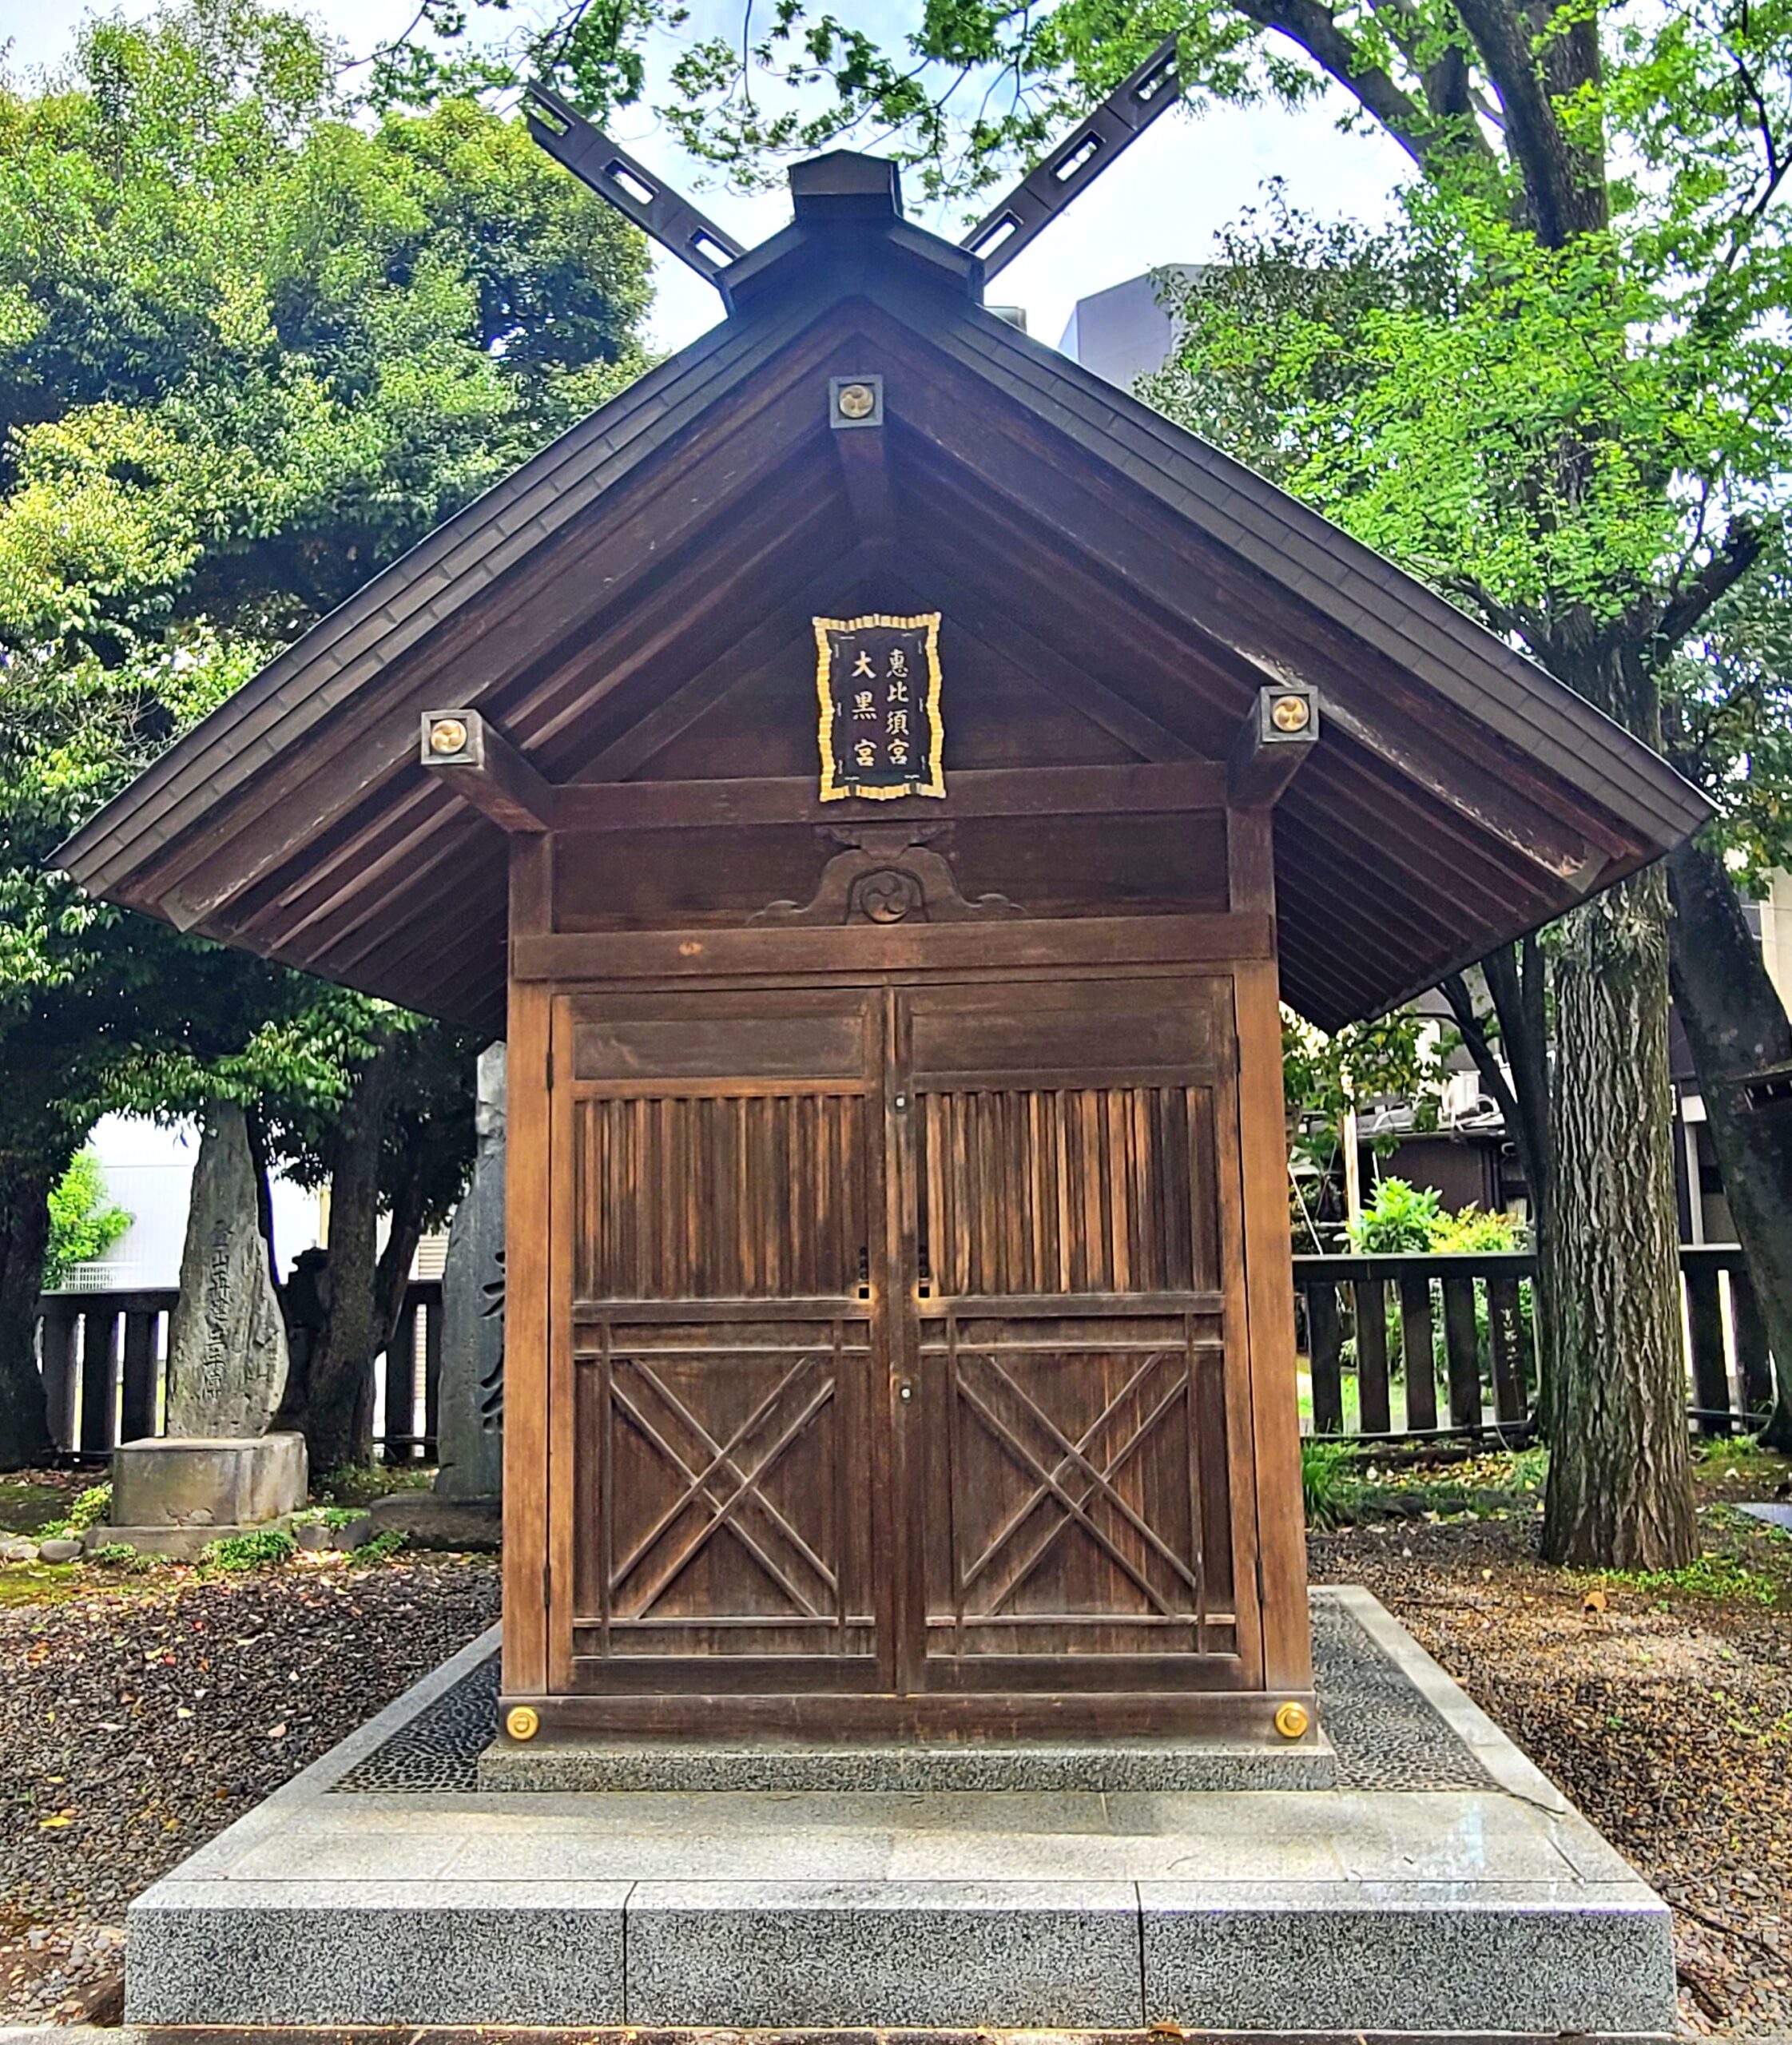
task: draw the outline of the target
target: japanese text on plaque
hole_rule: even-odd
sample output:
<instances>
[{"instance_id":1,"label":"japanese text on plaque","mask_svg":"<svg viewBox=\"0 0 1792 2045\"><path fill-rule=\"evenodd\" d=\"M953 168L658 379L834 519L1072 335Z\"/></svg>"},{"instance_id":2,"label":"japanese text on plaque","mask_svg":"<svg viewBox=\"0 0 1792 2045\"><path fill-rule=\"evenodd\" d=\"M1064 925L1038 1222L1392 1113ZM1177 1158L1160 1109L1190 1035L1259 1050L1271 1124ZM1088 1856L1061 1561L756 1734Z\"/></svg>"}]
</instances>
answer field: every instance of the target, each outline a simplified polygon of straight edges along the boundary
<instances>
[{"instance_id":1,"label":"japanese text on plaque","mask_svg":"<svg viewBox=\"0 0 1792 2045\"><path fill-rule=\"evenodd\" d=\"M908 796L944 796L940 679L937 645L940 613L908 617L876 614L847 621L816 617L822 800L863 797L883 800Z\"/></svg>"}]
</instances>

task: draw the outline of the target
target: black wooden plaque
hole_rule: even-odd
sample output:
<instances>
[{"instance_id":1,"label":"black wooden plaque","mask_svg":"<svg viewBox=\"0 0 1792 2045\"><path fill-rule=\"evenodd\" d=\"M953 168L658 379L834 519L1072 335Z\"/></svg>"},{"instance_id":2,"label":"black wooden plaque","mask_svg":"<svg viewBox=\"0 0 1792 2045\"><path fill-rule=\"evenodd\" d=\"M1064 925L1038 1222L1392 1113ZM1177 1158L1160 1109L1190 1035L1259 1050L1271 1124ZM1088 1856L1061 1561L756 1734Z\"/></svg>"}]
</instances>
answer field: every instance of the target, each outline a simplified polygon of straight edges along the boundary
<instances>
[{"instance_id":1,"label":"black wooden plaque","mask_svg":"<svg viewBox=\"0 0 1792 2045\"><path fill-rule=\"evenodd\" d=\"M941 677L938 653L939 613L904 617L876 614L849 620L815 617L822 800L851 797L887 800L909 796L944 796Z\"/></svg>"}]
</instances>

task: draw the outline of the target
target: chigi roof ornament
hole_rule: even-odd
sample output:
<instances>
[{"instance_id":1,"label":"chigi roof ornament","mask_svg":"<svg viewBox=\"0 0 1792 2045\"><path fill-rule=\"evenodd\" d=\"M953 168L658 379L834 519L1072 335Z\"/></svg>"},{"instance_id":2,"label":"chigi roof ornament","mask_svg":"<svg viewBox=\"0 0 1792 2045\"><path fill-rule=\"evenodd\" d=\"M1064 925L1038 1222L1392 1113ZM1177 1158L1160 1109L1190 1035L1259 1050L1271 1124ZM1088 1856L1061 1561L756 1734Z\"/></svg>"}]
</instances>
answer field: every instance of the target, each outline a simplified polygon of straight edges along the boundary
<instances>
[{"instance_id":1,"label":"chigi roof ornament","mask_svg":"<svg viewBox=\"0 0 1792 2045\"><path fill-rule=\"evenodd\" d=\"M979 260L985 283L999 272L1181 96L1175 38L1170 36L960 240L959 247ZM525 108L531 135L555 160L701 276L727 293L723 273L748 250L546 85L530 86ZM838 150L792 167L790 185L798 217L900 216L902 210L897 166L888 161Z\"/></svg>"}]
</instances>

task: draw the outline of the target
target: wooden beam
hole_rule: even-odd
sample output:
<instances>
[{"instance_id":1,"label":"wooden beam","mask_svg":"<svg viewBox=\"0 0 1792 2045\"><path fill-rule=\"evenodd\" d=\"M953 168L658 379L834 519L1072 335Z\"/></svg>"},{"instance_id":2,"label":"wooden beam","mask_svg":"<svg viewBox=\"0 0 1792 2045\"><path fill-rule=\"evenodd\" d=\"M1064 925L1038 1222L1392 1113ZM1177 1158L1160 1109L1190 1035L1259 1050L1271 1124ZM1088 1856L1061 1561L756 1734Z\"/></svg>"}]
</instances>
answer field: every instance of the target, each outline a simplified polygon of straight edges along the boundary
<instances>
[{"instance_id":1,"label":"wooden beam","mask_svg":"<svg viewBox=\"0 0 1792 2045\"><path fill-rule=\"evenodd\" d=\"M1067 815L1122 815L1216 810L1227 800L1226 770L1205 760L1090 766L968 770L949 774L945 799L914 798L874 804L856 800L823 802L815 776L566 784L551 790L550 827L558 831L622 832L780 824L815 825L874 817L878 822Z\"/></svg>"},{"instance_id":2,"label":"wooden beam","mask_svg":"<svg viewBox=\"0 0 1792 2045\"><path fill-rule=\"evenodd\" d=\"M1273 958L1273 930L1267 915L1196 914L1189 915L1070 918L956 924L848 925L810 929L729 927L524 936L512 940L512 984L646 979L668 982L717 975L999 969L1028 966L1103 968L1129 964L1231 963Z\"/></svg>"},{"instance_id":3,"label":"wooden beam","mask_svg":"<svg viewBox=\"0 0 1792 2045\"><path fill-rule=\"evenodd\" d=\"M507 832L543 832L550 828L555 791L528 760L475 710L423 711L419 733L420 764L440 776L444 785L478 808Z\"/></svg>"},{"instance_id":4,"label":"wooden beam","mask_svg":"<svg viewBox=\"0 0 1792 2045\"><path fill-rule=\"evenodd\" d=\"M1229 760L1227 772L1230 801L1241 809L1272 806L1312 753L1319 735L1319 705L1317 693L1304 685L1261 688L1239 730Z\"/></svg>"},{"instance_id":5,"label":"wooden beam","mask_svg":"<svg viewBox=\"0 0 1792 2045\"><path fill-rule=\"evenodd\" d=\"M888 470L887 440L884 424L882 377L874 374L833 376L829 382L829 423L858 538L865 544L884 548L893 545L896 536L896 512Z\"/></svg>"}]
</instances>

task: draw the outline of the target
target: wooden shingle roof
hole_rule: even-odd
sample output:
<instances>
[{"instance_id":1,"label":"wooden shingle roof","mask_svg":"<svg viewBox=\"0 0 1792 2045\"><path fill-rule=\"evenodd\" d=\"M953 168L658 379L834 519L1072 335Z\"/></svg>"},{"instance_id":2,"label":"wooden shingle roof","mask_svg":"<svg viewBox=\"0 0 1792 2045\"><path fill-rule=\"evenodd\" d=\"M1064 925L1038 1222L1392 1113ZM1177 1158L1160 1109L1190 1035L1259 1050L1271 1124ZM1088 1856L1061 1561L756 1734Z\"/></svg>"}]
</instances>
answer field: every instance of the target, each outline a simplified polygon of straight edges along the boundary
<instances>
[{"instance_id":1,"label":"wooden shingle roof","mask_svg":"<svg viewBox=\"0 0 1792 2045\"><path fill-rule=\"evenodd\" d=\"M1221 758L1255 688L1297 677L1320 691L1324 741L1277 812L1279 919L1286 997L1322 1026L1383 1009L1670 848L1704 820L1705 802L1657 756L1514 649L1268 482L983 310L976 260L893 215L838 216L802 200L793 225L722 272L729 318L606 405L368 584L209 717L62 848L60 861L92 892L421 1009L492 1028L502 1021L506 920L503 838L416 764L418 712L456 703L480 708L551 780L655 779L670 772L679 735L740 691L813 702L807 617L906 591L969 640L999 649L1132 759ZM856 530L822 402L831 374L882 374L896 529L876 546Z\"/></svg>"}]
</instances>

